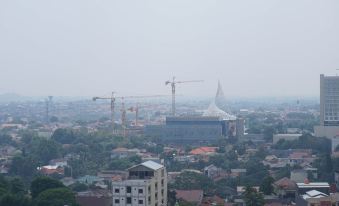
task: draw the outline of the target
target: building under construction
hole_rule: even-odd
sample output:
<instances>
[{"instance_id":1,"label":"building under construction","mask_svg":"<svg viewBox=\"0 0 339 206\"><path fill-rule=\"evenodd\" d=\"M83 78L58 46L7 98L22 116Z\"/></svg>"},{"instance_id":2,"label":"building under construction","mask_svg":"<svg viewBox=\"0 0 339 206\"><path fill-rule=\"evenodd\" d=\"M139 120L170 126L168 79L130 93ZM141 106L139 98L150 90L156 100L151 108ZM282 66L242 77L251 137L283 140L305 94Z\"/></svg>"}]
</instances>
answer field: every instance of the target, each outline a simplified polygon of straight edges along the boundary
<instances>
[{"instance_id":1,"label":"building under construction","mask_svg":"<svg viewBox=\"0 0 339 206\"><path fill-rule=\"evenodd\" d=\"M223 94L220 83L219 82L216 98L212 102L208 108L203 114L202 116L173 116L167 117L164 125L150 125L145 127L145 135L158 138L164 142L178 143L185 142L192 142L199 143L197 142L215 141L220 138L234 137L238 136L242 136L244 133L244 121L234 116L219 108L216 104L216 99L220 104L220 95Z\"/></svg>"}]
</instances>

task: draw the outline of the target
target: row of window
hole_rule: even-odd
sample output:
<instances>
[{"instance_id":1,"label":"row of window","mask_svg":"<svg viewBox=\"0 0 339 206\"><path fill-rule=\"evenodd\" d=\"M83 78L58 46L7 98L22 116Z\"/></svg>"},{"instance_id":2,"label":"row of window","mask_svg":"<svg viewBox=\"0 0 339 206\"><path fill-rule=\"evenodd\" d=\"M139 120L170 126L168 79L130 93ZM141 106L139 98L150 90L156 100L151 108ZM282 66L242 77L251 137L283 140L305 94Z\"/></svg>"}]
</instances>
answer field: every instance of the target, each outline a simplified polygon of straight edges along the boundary
<instances>
[{"instance_id":1,"label":"row of window","mask_svg":"<svg viewBox=\"0 0 339 206\"><path fill-rule=\"evenodd\" d=\"M127 186L126 189L126 193L131 193L132 191L132 187L131 186ZM116 194L120 193L120 189L119 188L115 188L117 189L114 189L114 193L118 193ZM142 189L138 189L138 194L143 194L144 192L144 190ZM135 191L137 188L134 188Z\"/></svg>"},{"instance_id":2,"label":"row of window","mask_svg":"<svg viewBox=\"0 0 339 206\"><path fill-rule=\"evenodd\" d=\"M127 197L126 200L126 204L132 204L132 198L131 197ZM116 204L120 204L121 201L119 200L121 199L114 199L114 203ZM138 200L138 204L142 204L140 205L144 204L144 200L140 199ZM124 198L123 198L120 200L124 201ZM135 202L137 199L134 199Z\"/></svg>"}]
</instances>

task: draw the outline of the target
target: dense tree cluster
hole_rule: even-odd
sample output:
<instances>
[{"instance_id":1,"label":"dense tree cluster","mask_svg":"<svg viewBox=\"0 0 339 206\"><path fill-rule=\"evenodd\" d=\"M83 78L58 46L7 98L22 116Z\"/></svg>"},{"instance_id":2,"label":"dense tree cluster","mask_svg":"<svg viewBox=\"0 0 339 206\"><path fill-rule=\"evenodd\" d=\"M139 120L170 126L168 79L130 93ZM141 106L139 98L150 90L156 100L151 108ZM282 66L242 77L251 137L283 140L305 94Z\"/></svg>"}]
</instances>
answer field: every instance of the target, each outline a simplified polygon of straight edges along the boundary
<instances>
[{"instance_id":1,"label":"dense tree cluster","mask_svg":"<svg viewBox=\"0 0 339 206\"><path fill-rule=\"evenodd\" d=\"M39 177L33 180L29 189L30 189L31 195L29 195L28 190L25 186L23 181L19 178L14 177L12 178L6 178L0 175L0 205L3 206L62 206L66 205L73 206L77 206L74 193L57 180L47 177Z\"/></svg>"}]
</instances>

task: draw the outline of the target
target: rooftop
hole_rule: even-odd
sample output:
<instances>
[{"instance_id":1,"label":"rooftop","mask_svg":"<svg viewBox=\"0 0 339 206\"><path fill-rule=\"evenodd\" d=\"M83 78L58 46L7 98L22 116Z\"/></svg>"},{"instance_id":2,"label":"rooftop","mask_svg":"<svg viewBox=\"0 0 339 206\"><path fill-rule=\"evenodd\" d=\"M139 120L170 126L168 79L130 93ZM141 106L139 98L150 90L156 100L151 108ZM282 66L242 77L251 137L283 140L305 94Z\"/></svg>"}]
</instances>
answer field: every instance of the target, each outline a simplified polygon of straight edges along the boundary
<instances>
[{"instance_id":1,"label":"rooftop","mask_svg":"<svg viewBox=\"0 0 339 206\"><path fill-rule=\"evenodd\" d=\"M297 183L298 188L311 188L313 187L326 188L331 186L326 182L313 182L311 183Z\"/></svg>"},{"instance_id":2,"label":"rooftop","mask_svg":"<svg viewBox=\"0 0 339 206\"><path fill-rule=\"evenodd\" d=\"M157 170L164 167L164 166L155 162L150 160L151 161L146 161L146 162L139 164L153 170Z\"/></svg>"}]
</instances>

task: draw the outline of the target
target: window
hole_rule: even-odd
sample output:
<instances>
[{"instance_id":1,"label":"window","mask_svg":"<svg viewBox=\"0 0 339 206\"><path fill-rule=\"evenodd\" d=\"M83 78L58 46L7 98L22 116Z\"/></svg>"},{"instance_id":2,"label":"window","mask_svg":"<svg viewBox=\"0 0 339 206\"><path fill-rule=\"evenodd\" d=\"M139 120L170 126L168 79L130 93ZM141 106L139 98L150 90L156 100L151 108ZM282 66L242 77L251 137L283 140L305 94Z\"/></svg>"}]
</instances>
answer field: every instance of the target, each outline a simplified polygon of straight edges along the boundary
<instances>
[{"instance_id":1,"label":"window","mask_svg":"<svg viewBox=\"0 0 339 206\"><path fill-rule=\"evenodd\" d=\"M164 179L162 179L161 181L161 185L163 188L164 184Z\"/></svg>"},{"instance_id":2,"label":"window","mask_svg":"<svg viewBox=\"0 0 339 206\"><path fill-rule=\"evenodd\" d=\"M164 177L164 169L162 169L161 172L161 176Z\"/></svg>"},{"instance_id":3,"label":"window","mask_svg":"<svg viewBox=\"0 0 339 206\"><path fill-rule=\"evenodd\" d=\"M164 189L162 189L161 191L162 197L164 194Z\"/></svg>"},{"instance_id":4,"label":"window","mask_svg":"<svg viewBox=\"0 0 339 206\"><path fill-rule=\"evenodd\" d=\"M157 201L158 197L158 193L155 193L155 198Z\"/></svg>"},{"instance_id":5,"label":"window","mask_svg":"<svg viewBox=\"0 0 339 206\"><path fill-rule=\"evenodd\" d=\"M119 193L121 191L119 189L115 189L115 193Z\"/></svg>"},{"instance_id":6,"label":"window","mask_svg":"<svg viewBox=\"0 0 339 206\"><path fill-rule=\"evenodd\" d=\"M131 197L127 197L126 202L126 204L131 204L132 202L132 201Z\"/></svg>"},{"instance_id":7,"label":"window","mask_svg":"<svg viewBox=\"0 0 339 206\"><path fill-rule=\"evenodd\" d=\"M120 201L119 199L115 199L114 201L117 205L118 203L119 205Z\"/></svg>"},{"instance_id":8,"label":"window","mask_svg":"<svg viewBox=\"0 0 339 206\"><path fill-rule=\"evenodd\" d=\"M148 191L150 194L151 188L151 186L148 186Z\"/></svg>"},{"instance_id":9,"label":"window","mask_svg":"<svg viewBox=\"0 0 339 206\"><path fill-rule=\"evenodd\" d=\"M138 202L139 204L143 204L143 200L139 200Z\"/></svg>"},{"instance_id":10,"label":"window","mask_svg":"<svg viewBox=\"0 0 339 206\"><path fill-rule=\"evenodd\" d=\"M143 194L143 189L138 189L138 193L141 194Z\"/></svg>"},{"instance_id":11,"label":"window","mask_svg":"<svg viewBox=\"0 0 339 206\"><path fill-rule=\"evenodd\" d=\"M131 186L127 186L126 189L127 193L131 193L131 188L132 190Z\"/></svg>"},{"instance_id":12,"label":"window","mask_svg":"<svg viewBox=\"0 0 339 206\"><path fill-rule=\"evenodd\" d=\"M156 182L155 184L155 190L159 189L158 188L158 184Z\"/></svg>"}]
</instances>

